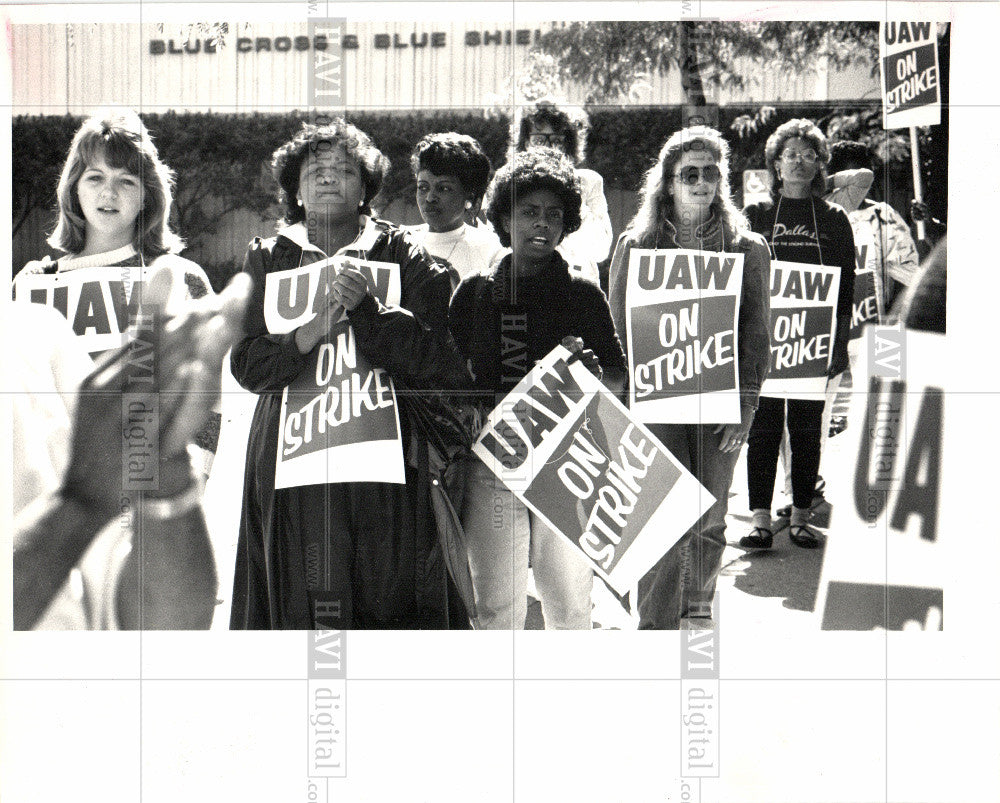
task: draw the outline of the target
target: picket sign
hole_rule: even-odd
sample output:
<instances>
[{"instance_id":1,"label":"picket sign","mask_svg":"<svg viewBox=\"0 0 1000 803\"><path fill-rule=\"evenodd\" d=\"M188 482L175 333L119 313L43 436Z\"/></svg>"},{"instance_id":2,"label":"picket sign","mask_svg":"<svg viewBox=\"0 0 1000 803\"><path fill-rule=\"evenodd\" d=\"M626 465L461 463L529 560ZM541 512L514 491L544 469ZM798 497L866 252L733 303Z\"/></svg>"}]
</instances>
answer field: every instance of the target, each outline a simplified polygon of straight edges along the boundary
<instances>
[{"instance_id":1,"label":"picket sign","mask_svg":"<svg viewBox=\"0 0 1000 803\"><path fill-rule=\"evenodd\" d=\"M384 369L373 366L357 348L354 331L344 313L321 342L310 353L307 366L282 393L275 477L275 488L348 482L368 482L405 483L405 473L398 405L392 379ZM271 334L286 334L309 322L327 307L328 288L345 258L335 257L303 267L271 273L266 276L264 303L265 324ZM360 268L377 298L385 305L400 304L400 272L397 263L353 259L349 261Z\"/></svg>"},{"instance_id":2,"label":"picket sign","mask_svg":"<svg viewBox=\"0 0 1000 803\"><path fill-rule=\"evenodd\" d=\"M398 304L401 296L401 282L399 266L394 263L336 256L304 266L268 274L266 278L264 305L265 324L271 334L284 334L295 330L313 320L327 305L329 286L345 261L359 268L365 276L374 295L384 304Z\"/></svg>"},{"instance_id":3,"label":"picket sign","mask_svg":"<svg viewBox=\"0 0 1000 803\"><path fill-rule=\"evenodd\" d=\"M940 124L941 104L937 42L937 23L927 21L883 21L880 25L880 60L884 126L885 130Z\"/></svg>"},{"instance_id":4,"label":"picket sign","mask_svg":"<svg viewBox=\"0 0 1000 803\"><path fill-rule=\"evenodd\" d=\"M822 629L870 630L876 627L895 630L917 626L941 629L945 587L948 582L946 546L938 538L951 537L939 528L941 487L947 452L943 436L945 394L943 381L948 359L945 336L886 326L865 327L857 380L844 437L848 437L847 448L824 458L824 472L841 480L833 487L831 533L827 542L816 609Z\"/></svg>"},{"instance_id":5,"label":"picket sign","mask_svg":"<svg viewBox=\"0 0 1000 803\"><path fill-rule=\"evenodd\" d=\"M92 354L120 347L130 339L129 326L135 323L142 301L145 283L155 271L148 266L96 266L49 274L21 274L14 279L15 300L37 303L52 307L66 317L84 348ZM184 292L182 285L174 291Z\"/></svg>"},{"instance_id":6,"label":"picket sign","mask_svg":"<svg viewBox=\"0 0 1000 803\"><path fill-rule=\"evenodd\" d=\"M785 398L822 398L825 390L835 331L840 275L840 267L771 260L770 317L771 361L770 372L762 387L761 396Z\"/></svg>"},{"instance_id":7,"label":"picket sign","mask_svg":"<svg viewBox=\"0 0 1000 803\"><path fill-rule=\"evenodd\" d=\"M742 284L744 255L683 249L631 249L626 290L626 318L629 370L629 404L633 417L645 423L736 423L740 422L738 318Z\"/></svg>"},{"instance_id":8,"label":"picket sign","mask_svg":"<svg viewBox=\"0 0 1000 803\"><path fill-rule=\"evenodd\" d=\"M584 555L594 570L619 592L625 594L716 500L626 408L579 361L569 362L571 353L559 345L533 368L490 415L473 451L508 489L551 528L569 540Z\"/></svg>"},{"instance_id":9,"label":"picket sign","mask_svg":"<svg viewBox=\"0 0 1000 803\"><path fill-rule=\"evenodd\" d=\"M884 311L882 305L883 294L882 281L874 230L868 219L857 219L854 214L850 215L854 238L856 257L856 265L852 306L850 340L854 341L860 338L864 327L869 324L877 324L881 322Z\"/></svg>"}]
</instances>

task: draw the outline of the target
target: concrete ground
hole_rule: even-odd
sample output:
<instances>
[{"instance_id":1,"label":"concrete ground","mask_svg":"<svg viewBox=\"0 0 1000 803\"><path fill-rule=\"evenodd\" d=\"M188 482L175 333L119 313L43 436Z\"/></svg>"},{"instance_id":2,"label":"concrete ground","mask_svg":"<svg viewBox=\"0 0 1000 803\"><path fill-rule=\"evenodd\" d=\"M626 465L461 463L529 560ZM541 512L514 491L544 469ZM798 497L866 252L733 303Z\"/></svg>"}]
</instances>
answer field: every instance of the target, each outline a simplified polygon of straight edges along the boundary
<instances>
[{"instance_id":1,"label":"concrete ground","mask_svg":"<svg viewBox=\"0 0 1000 803\"><path fill-rule=\"evenodd\" d=\"M817 628L814 611L823 563L824 548L810 550L795 546L788 539L787 525L776 531L771 550L748 551L738 546L739 539L750 530L745 446L737 465L730 493L726 535L728 541L717 586L718 620L726 629L733 628L746 632L750 629L813 630ZM628 613L600 579L595 579L594 597L594 628L611 629L635 629L638 620ZM813 526L822 534L828 535L832 509L827 501L814 510ZM528 629L542 629L544 625L539 602L529 589ZM827 441L826 447L831 456L850 439L837 437ZM775 494L772 512L790 502L779 489ZM824 474L828 489L848 480ZM779 464L779 487L783 475Z\"/></svg>"}]
</instances>

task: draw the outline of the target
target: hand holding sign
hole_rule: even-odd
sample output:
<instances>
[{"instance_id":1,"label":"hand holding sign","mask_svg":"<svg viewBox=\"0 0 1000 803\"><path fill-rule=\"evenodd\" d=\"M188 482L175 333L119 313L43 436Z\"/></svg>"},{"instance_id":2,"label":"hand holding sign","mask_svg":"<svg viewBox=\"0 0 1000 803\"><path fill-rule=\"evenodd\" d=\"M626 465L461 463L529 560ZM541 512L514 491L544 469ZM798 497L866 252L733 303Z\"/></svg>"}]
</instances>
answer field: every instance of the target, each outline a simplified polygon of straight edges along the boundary
<instances>
[{"instance_id":1,"label":"hand holding sign","mask_svg":"<svg viewBox=\"0 0 1000 803\"><path fill-rule=\"evenodd\" d=\"M300 353L307 354L330 332L333 325L340 320L343 315L343 308L340 304L331 287L321 308L313 319L296 329L295 341Z\"/></svg>"},{"instance_id":2,"label":"hand holding sign","mask_svg":"<svg viewBox=\"0 0 1000 803\"><path fill-rule=\"evenodd\" d=\"M561 345L569 351L573 356L568 360L568 364L578 360L600 380L603 378L603 370L595 353L590 349L584 347L584 343L581 338L569 335L561 340Z\"/></svg>"},{"instance_id":3,"label":"hand holding sign","mask_svg":"<svg viewBox=\"0 0 1000 803\"><path fill-rule=\"evenodd\" d=\"M943 631L943 619L941 607L932 606L928 608L925 620L922 622L916 619L907 619L903 624L901 628L902 632L913 631ZM872 627L872 631L886 632L886 628L879 626Z\"/></svg>"},{"instance_id":4,"label":"hand holding sign","mask_svg":"<svg viewBox=\"0 0 1000 803\"><path fill-rule=\"evenodd\" d=\"M350 261L345 261L330 287L331 296L347 311L351 311L357 307L368 293L369 289L366 277L357 265Z\"/></svg>"}]
</instances>

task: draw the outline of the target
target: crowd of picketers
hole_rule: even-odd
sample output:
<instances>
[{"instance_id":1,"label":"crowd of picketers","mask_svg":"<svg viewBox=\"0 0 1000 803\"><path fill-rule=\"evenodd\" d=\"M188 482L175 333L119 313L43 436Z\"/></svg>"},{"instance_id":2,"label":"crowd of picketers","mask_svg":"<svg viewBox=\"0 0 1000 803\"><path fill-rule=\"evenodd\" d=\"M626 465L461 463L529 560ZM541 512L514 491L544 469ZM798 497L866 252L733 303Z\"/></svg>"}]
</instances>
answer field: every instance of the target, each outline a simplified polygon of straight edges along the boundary
<instances>
[{"instance_id":1,"label":"crowd of picketers","mask_svg":"<svg viewBox=\"0 0 1000 803\"><path fill-rule=\"evenodd\" d=\"M929 328L943 328L943 252L921 271L909 226L890 205L866 198L874 178L872 154L859 142L830 142L814 123L799 118L780 125L765 145L772 197L738 209L732 197L727 140L713 128L694 125L672 133L647 172L634 218L614 244L601 175L582 167L586 117L546 101L525 109L515 123L512 155L496 172L477 141L458 132L433 134L417 142L410 156L422 226L403 227L378 217L372 208L389 164L369 135L343 120L307 125L272 154L272 173L281 191L283 218L276 233L251 241L240 274L217 296L199 266L177 255L183 244L168 225L174 180L137 114L117 111L88 118L75 136L58 185L58 222L49 242L66 256L29 263L17 277L99 268L120 276L123 268L148 268L138 335L124 346L90 359L58 312L38 304L15 303L5 322L14 402L15 512L15 628L208 628L226 596L232 629L517 629L525 627L530 566L546 629L591 629L594 573L581 551L524 505L469 448L487 416L535 363L562 343L614 393L628 399L626 296L631 249L688 249L744 255L737 321L740 421L728 424L651 423L653 433L717 500L621 602L637 614L639 629L707 628L725 545L727 502L737 460L746 459L751 526L738 540L747 549L769 549L779 527L798 548L820 548L825 538L811 520L824 486L819 471L824 440L844 428L843 406L856 356L850 334L858 226L872 232L879 311L934 318ZM283 390L316 364L309 360L345 314L363 357L395 381L405 458L405 482L341 482L275 487ZM770 365L770 266L773 259L837 267L841 273L826 400L761 396ZM273 334L264 317L266 275L334 257L344 257L318 315L292 332ZM221 374L227 372L258 400L251 419L224 419L220 439L239 440L245 463L210 467L231 477L226 498L204 501L204 470L193 446L217 407ZM138 423L155 429L157 486L131 496L123 490L122 433L130 430L128 399L158 390L156 413ZM472 588L456 576L454 554L446 561L432 455L449 459L449 502L460 518L461 563ZM377 299L361 268L362 260L395 264L401 277L398 304ZM238 534L207 532L204 504L240 508ZM213 545L236 540L235 568L221 575ZM502 323L518 315L519 371L505 360L513 336ZM779 457L783 457L789 506L774 510ZM611 254L606 292L597 269Z\"/></svg>"}]
</instances>

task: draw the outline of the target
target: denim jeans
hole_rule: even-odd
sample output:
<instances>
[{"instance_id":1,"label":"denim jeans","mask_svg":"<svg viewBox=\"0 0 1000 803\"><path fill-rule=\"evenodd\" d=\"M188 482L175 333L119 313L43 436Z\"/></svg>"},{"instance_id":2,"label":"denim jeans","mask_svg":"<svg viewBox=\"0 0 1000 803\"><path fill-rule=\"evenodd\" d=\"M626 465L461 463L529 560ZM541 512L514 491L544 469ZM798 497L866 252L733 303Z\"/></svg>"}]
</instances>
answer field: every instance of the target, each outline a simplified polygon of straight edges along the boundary
<instances>
[{"instance_id":1,"label":"denim jeans","mask_svg":"<svg viewBox=\"0 0 1000 803\"><path fill-rule=\"evenodd\" d=\"M710 616L717 578L725 545L725 518L728 508L729 492L739 452L728 453L719 451L722 434L713 432L716 425L672 424L651 424L648 428L715 498L715 502L685 534L638 583L640 629L679 629L680 618L688 616Z\"/></svg>"},{"instance_id":2,"label":"denim jeans","mask_svg":"<svg viewBox=\"0 0 1000 803\"><path fill-rule=\"evenodd\" d=\"M476 629L524 629L527 610L527 590L529 553L546 629L591 629L593 571L581 552L565 538L553 531L515 497L478 458L469 464L462 516L477 608Z\"/></svg>"}]
</instances>

